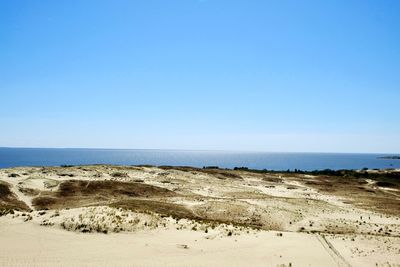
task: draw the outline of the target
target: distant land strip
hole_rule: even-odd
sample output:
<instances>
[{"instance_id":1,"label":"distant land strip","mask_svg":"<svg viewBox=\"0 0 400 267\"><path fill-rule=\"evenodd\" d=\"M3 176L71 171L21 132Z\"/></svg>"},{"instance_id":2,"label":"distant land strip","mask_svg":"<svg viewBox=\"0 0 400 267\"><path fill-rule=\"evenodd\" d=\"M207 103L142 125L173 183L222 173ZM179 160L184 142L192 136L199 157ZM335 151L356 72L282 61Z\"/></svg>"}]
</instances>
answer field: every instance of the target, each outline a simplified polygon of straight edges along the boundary
<instances>
[{"instance_id":1,"label":"distant land strip","mask_svg":"<svg viewBox=\"0 0 400 267\"><path fill-rule=\"evenodd\" d=\"M400 161L400 156L381 156L383 157L378 157L378 159L399 159Z\"/></svg>"}]
</instances>

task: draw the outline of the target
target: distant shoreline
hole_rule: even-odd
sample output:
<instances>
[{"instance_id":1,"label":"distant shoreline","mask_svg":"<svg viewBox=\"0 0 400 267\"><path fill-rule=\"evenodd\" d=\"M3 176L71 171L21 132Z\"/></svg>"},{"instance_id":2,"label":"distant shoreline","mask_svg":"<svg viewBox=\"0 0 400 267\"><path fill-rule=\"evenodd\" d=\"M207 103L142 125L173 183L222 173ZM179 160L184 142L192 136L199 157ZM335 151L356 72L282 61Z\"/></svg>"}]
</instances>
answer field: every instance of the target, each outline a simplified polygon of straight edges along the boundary
<instances>
[{"instance_id":1,"label":"distant shoreline","mask_svg":"<svg viewBox=\"0 0 400 267\"><path fill-rule=\"evenodd\" d=\"M378 157L378 159L393 159L400 160L400 156L385 156L381 157Z\"/></svg>"}]
</instances>

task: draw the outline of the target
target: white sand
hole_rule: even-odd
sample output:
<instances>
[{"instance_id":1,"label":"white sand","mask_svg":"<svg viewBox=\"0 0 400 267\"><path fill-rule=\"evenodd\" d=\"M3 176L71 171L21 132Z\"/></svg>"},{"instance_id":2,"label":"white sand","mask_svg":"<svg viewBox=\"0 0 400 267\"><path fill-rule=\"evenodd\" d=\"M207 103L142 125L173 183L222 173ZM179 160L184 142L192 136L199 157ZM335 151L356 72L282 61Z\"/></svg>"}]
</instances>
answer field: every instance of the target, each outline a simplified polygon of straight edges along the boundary
<instances>
[{"instance_id":1,"label":"white sand","mask_svg":"<svg viewBox=\"0 0 400 267\"><path fill-rule=\"evenodd\" d=\"M174 203L182 204L200 214L205 211L212 211L217 218L223 218L259 220L265 228L261 231L243 228L232 230L233 236L226 236L230 226L222 225L212 230L185 219L178 222L168 218L161 218L156 215L128 213L121 215L119 210L107 207L67 209L47 212L41 215L39 210L28 213L33 219L25 222L21 212L0 217L0 266L291 266L357 266L400 266L400 217L396 215L385 215L369 210L361 209L346 203L346 199L321 192L294 178L286 177L280 182L270 182L257 175L245 174L242 179L218 179L206 173L187 172L143 167L126 170L128 177L112 177L113 166L73 168L61 170L55 168L44 172L39 168L0 169L0 180L9 183L16 196L31 207L32 197L19 191L20 187L50 192L58 189L58 183L69 179L90 180L100 180L109 179L123 181L141 180L145 183L170 189L181 194L168 200ZM123 217L120 224L123 229L121 233L81 233L60 227L63 221L72 224L81 218L85 222L92 220L95 225L101 223L112 230L114 212ZM8 177L8 173L20 173L19 177ZM298 232L301 227L315 234ZM345 234L327 234L341 229ZM305 175L304 179L318 179L314 176ZM374 188L374 182L367 181L368 186ZM50 222L50 226L40 226L44 222ZM145 219L151 226L142 226ZM393 197L398 197L397 192L392 190ZM74 174L72 178L61 174ZM279 229L283 231L268 231L268 229ZM384 235L389 229L391 237ZM132 218L140 220L132 224ZM195 224L198 230L190 230Z\"/></svg>"},{"instance_id":2,"label":"white sand","mask_svg":"<svg viewBox=\"0 0 400 267\"><path fill-rule=\"evenodd\" d=\"M277 236L276 232L261 232L254 234L244 234L239 236L223 237L212 239L205 239L209 235L203 232L185 230L177 231L172 229L113 234L85 234L65 231L57 228L39 226L32 223L17 222L7 217L0 218L0 266L275 266L279 264L298 266L337 266L336 262L313 235L298 233L283 233L283 237Z\"/></svg>"}]
</instances>

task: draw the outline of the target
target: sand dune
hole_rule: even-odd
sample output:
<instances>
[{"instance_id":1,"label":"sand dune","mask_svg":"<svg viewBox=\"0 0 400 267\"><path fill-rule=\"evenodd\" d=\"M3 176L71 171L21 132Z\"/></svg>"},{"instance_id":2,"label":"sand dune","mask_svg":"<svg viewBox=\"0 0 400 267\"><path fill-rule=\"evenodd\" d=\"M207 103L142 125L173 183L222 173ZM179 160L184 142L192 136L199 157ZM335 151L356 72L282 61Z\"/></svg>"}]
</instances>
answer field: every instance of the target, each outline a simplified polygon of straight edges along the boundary
<instances>
[{"instance_id":1,"label":"sand dune","mask_svg":"<svg viewBox=\"0 0 400 267\"><path fill-rule=\"evenodd\" d=\"M199 169L184 167L156 167L146 166L126 167L98 165L92 166L0 169L0 179L2 186L0 229L0 266L400 266L400 197L399 184L382 176L372 179L348 177L342 178L319 175L284 173L261 173L244 170Z\"/></svg>"}]
</instances>

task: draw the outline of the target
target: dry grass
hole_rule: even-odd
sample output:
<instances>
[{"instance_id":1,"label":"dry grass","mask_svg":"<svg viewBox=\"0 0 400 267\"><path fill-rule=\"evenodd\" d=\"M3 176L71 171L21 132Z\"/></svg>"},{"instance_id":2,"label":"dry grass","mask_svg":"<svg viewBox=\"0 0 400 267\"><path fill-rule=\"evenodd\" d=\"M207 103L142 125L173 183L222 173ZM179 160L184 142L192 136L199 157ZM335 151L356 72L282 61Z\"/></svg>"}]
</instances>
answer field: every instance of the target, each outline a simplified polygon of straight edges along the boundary
<instances>
[{"instance_id":1,"label":"dry grass","mask_svg":"<svg viewBox=\"0 0 400 267\"><path fill-rule=\"evenodd\" d=\"M96 194L99 195L114 196L118 196L123 195L131 197L143 197L166 196L175 196L175 193L167 189L141 183L134 183L114 181L107 180L99 181L91 181L73 180L62 182L60 185L57 195L61 197L78 196L76 195L87 196Z\"/></svg>"},{"instance_id":2,"label":"dry grass","mask_svg":"<svg viewBox=\"0 0 400 267\"><path fill-rule=\"evenodd\" d=\"M139 197L143 198L160 197L167 197L176 196L176 193L167 189L141 183L132 183L106 180L102 181L93 181L71 180L61 183L57 192L42 192L42 196L33 199L33 205L39 209L47 209L86 206L92 206L109 203L112 201Z\"/></svg>"},{"instance_id":3,"label":"dry grass","mask_svg":"<svg viewBox=\"0 0 400 267\"><path fill-rule=\"evenodd\" d=\"M130 199L128 200L124 200L112 203L108 206L116 208L120 208L140 213L153 214L157 214L163 217L171 217L178 220L181 219L186 219L194 221L203 224L216 227L215 226L223 224L232 225L238 227L245 227L257 229L261 228L261 225L256 223L252 221L245 222L229 216L214 216L214 214L205 213L201 213L195 212L189 209L182 205L152 200L134 199Z\"/></svg>"},{"instance_id":4,"label":"dry grass","mask_svg":"<svg viewBox=\"0 0 400 267\"><path fill-rule=\"evenodd\" d=\"M115 172L111 173L111 176L115 178L124 178L129 177L127 173L125 172Z\"/></svg>"},{"instance_id":5,"label":"dry grass","mask_svg":"<svg viewBox=\"0 0 400 267\"><path fill-rule=\"evenodd\" d=\"M216 178L224 180L225 179L237 179L242 180L243 178L239 175L237 171L231 170L222 169L210 168L206 168L200 169L202 168L189 167L183 166L183 167L163 166L158 167L164 170L178 170L188 172L193 172L204 173L215 177Z\"/></svg>"},{"instance_id":6,"label":"dry grass","mask_svg":"<svg viewBox=\"0 0 400 267\"><path fill-rule=\"evenodd\" d=\"M393 176L360 177L302 173L254 172L243 170L229 170L213 168L203 169L188 167L161 167L165 172L155 168L104 166L86 166L81 170L77 167L70 167L67 173L73 173L78 177L90 177L98 173L112 180L81 180L55 181L51 186L58 185L56 191L38 191L24 188L21 192L29 196L34 196L33 205L38 209L57 209L85 207L97 208L104 205L108 208L123 208L125 212L131 211L153 216L192 220L196 223L212 225L227 224L267 230L283 230L296 231L301 228L306 232L352 233L370 231L369 226L356 224L350 219L327 221L320 213L339 212L338 205L343 202L369 210L388 214L397 215L400 202L399 182L396 182L397 177ZM88 228L86 221L91 221L91 215L70 224L71 228L80 231L114 231L113 228L102 227ZM323 223L317 224L306 221L307 218L322 218ZM59 173L60 169L48 170L48 177L54 173ZM120 229L118 222L114 229Z\"/></svg>"},{"instance_id":7,"label":"dry grass","mask_svg":"<svg viewBox=\"0 0 400 267\"><path fill-rule=\"evenodd\" d=\"M36 196L40 194L40 190L29 188L21 187L17 189L19 190L19 191L25 195L30 196Z\"/></svg>"},{"instance_id":8,"label":"dry grass","mask_svg":"<svg viewBox=\"0 0 400 267\"><path fill-rule=\"evenodd\" d=\"M271 176L267 175L263 177L262 180L267 182L276 183L281 183L283 182L282 178L277 177L273 176Z\"/></svg>"},{"instance_id":9,"label":"dry grass","mask_svg":"<svg viewBox=\"0 0 400 267\"><path fill-rule=\"evenodd\" d=\"M9 186L7 183L3 182L0 181L0 215L5 214L12 210L17 210L24 211L29 210L29 208L24 202L19 200L15 194L11 191Z\"/></svg>"},{"instance_id":10,"label":"dry grass","mask_svg":"<svg viewBox=\"0 0 400 267\"><path fill-rule=\"evenodd\" d=\"M398 215L400 204L400 192L388 192L377 187L378 186L383 184L392 188L398 189L400 181L396 182L377 181L376 184L368 184L365 179L359 178L328 176L319 176L311 180L307 180L305 184L325 193L346 198L352 204L358 207L393 215Z\"/></svg>"},{"instance_id":11,"label":"dry grass","mask_svg":"<svg viewBox=\"0 0 400 267\"><path fill-rule=\"evenodd\" d=\"M123 200L110 204L111 207L127 209L133 211L137 212L152 213L156 213L162 216L170 216L177 219L184 219L182 218L191 219L201 219L192 212L192 211L181 205L152 200L130 199L128 200Z\"/></svg>"},{"instance_id":12,"label":"dry grass","mask_svg":"<svg viewBox=\"0 0 400 267\"><path fill-rule=\"evenodd\" d=\"M61 223L61 227L69 231L76 231L86 233L96 232L100 233L104 233L126 231L134 231L142 229L153 229L157 228L159 219L157 216L133 213L108 207L93 207L71 217L64 218L64 219ZM52 223L47 221L46 221L46 223Z\"/></svg>"}]
</instances>

